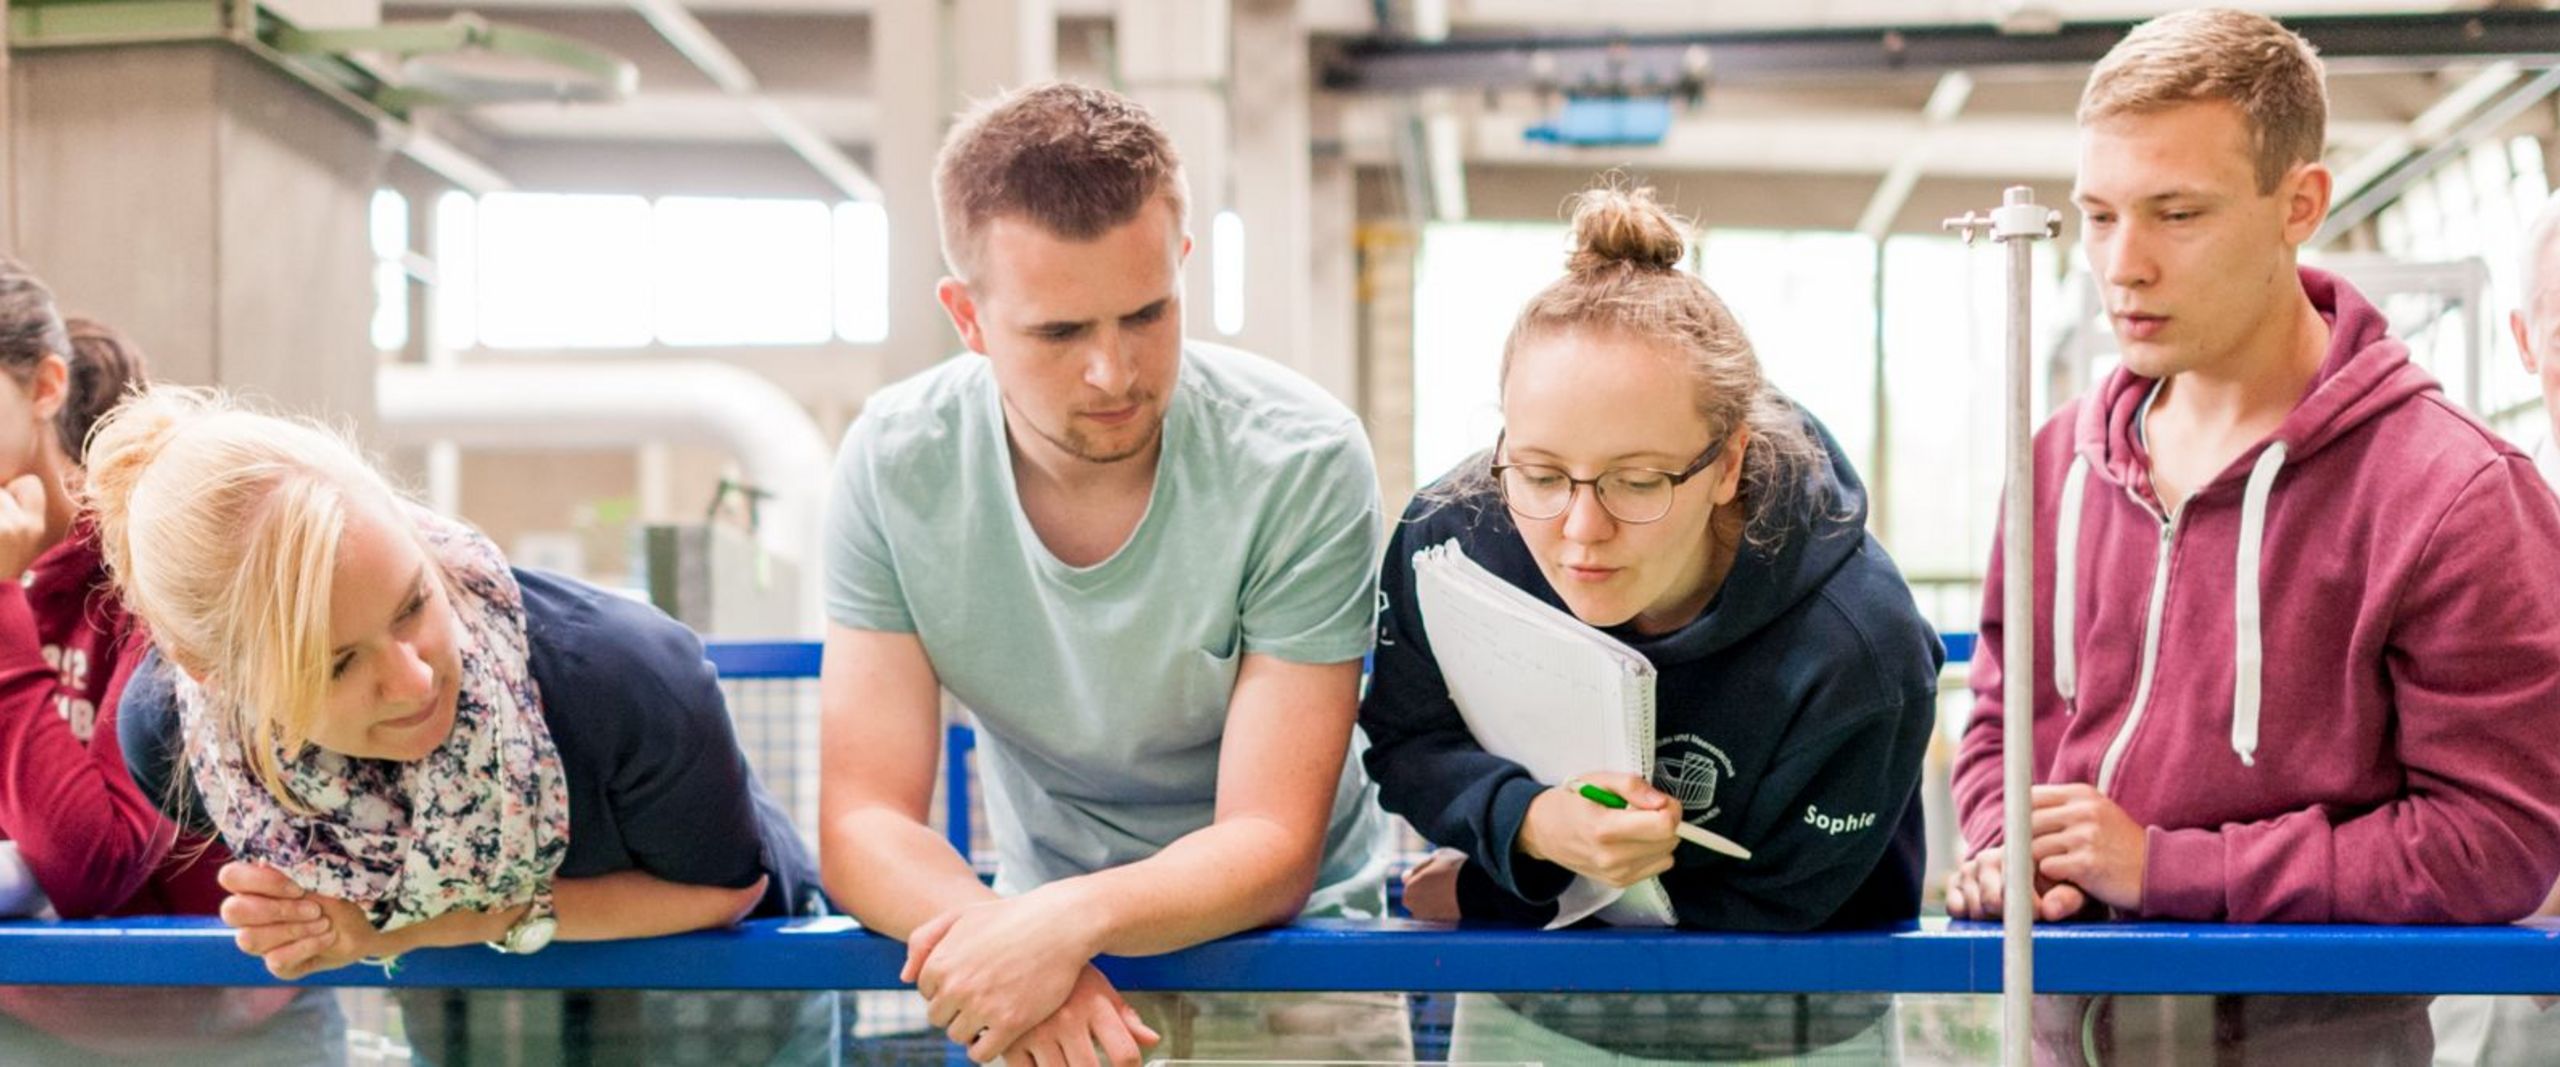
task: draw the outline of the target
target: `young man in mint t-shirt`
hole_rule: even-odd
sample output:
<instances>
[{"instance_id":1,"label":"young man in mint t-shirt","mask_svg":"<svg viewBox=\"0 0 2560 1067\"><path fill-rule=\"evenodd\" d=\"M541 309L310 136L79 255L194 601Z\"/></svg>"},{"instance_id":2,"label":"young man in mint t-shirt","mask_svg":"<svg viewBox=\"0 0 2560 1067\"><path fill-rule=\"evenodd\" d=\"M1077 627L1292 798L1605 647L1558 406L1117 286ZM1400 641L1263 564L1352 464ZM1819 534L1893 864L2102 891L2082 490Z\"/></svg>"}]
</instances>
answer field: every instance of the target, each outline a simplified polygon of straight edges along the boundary
<instances>
[{"instance_id":1,"label":"young man in mint t-shirt","mask_svg":"<svg viewBox=\"0 0 2560 1067\"><path fill-rule=\"evenodd\" d=\"M1097 954L1157 954L1308 913L1379 915L1383 910L1381 827L1370 787L1349 752L1361 658L1369 646L1380 518L1373 464L1356 416L1300 377L1247 353L1183 340L1180 268L1189 250L1181 169L1162 131L1142 109L1111 92L1052 84L1012 93L967 116L951 133L935 172L946 260L937 295L971 352L874 395L845 439L828 514L822 849L827 888L869 927L909 942L907 976L930 1001L929 1018L977 1061L1081 1062L1089 1049L1131 1065L1156 1034L1089 962ZM973 710L1001 866L992 890L926 822L938 761L941 688ZM1377 1032L1403 1053L1402 1015L1391 1002L1318 1028ZM1258 1044L1255 1051L1336 1056L1340 1042L1312 1049Z\"/></svg>"}]
</instances>

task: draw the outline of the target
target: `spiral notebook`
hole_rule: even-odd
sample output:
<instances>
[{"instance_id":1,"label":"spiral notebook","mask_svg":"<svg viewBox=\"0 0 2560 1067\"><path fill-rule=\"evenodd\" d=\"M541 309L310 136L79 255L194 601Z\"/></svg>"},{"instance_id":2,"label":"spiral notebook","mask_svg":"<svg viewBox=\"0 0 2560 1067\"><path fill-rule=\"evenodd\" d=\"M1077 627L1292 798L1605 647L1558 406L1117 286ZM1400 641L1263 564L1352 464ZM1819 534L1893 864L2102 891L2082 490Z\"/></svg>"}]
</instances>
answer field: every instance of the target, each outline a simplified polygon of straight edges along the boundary
<instances>
[{"instance_id":1,"label":"spiral notebook","mask_svg":"<svg viewBox=\"0 0 2560 1067\"><path fill-rule=\"evenodd\" d=\"M1487 752L1522 765L1539 782L1552 786L1580 774L1607 769L1651 778L1655 745L1655 672L1650 662L1629 646L1539 600L1474 562L1454 540L1415 552L1413 567L1426 632L1448 689L1471 733ZM1650 879L1621 892L1589 877L1578 877L1563 895L1551 930L1595 915L1615 926L1670 926L1676 918L1660 881Z\"/></svg>"}]
</instances>

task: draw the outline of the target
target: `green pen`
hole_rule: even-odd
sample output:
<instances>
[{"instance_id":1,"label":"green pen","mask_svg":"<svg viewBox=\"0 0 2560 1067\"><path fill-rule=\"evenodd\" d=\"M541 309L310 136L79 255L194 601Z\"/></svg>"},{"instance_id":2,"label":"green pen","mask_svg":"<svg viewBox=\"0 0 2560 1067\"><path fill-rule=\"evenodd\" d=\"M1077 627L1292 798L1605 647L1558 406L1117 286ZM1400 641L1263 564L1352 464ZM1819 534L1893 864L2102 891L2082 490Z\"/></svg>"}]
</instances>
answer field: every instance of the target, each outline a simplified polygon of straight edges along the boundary
<instances>
[{"instance_id":1,"label":"green pen","mask_svg":"<svg viewBox=\"0 0 2560 1067\"><path fill-rule=\"evenodd\" d=\"M1729 839L1683 821L1676 826L1676 833L1681 839L1735 859L1750 860L1751 852ZM1626 809L1629 802L1613 791L1591 783L1578 783L1575 790L1583 797L1610 809Z\"/></svg>"}]
</instances>

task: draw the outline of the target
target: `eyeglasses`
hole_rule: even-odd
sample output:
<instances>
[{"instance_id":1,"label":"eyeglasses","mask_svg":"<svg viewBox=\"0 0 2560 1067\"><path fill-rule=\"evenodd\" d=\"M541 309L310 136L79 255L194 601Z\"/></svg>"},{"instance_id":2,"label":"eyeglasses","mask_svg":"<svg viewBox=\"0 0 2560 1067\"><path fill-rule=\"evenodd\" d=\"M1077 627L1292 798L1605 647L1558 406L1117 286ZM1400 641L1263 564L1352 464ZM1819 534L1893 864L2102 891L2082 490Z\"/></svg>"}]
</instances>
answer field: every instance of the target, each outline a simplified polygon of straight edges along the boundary
<instances>
[{"instance_id":1,"label":"eyeglasses","mask_svg":"<svg viewBox=\"0 0 2560 1067\"><path fill-rule=\"evenodd\" d=\"M1640 525L1657 521L1667 515L1673 503L1676 488L1716 462L1725 447L1725 439L1720 437L1683 470L1677 472L1647 467L1621 467L1608 469L1591 479L1576 479L1562 468L1548 464L1495 463L1492 468L1505 505L1521 518L1540 521L1556 518L1570 509L1576 488L1589 485L1603 510L1620 522ZM1495 456L1501 456L1503 438L1498 436Z\"/></svg>"}]
</instances>

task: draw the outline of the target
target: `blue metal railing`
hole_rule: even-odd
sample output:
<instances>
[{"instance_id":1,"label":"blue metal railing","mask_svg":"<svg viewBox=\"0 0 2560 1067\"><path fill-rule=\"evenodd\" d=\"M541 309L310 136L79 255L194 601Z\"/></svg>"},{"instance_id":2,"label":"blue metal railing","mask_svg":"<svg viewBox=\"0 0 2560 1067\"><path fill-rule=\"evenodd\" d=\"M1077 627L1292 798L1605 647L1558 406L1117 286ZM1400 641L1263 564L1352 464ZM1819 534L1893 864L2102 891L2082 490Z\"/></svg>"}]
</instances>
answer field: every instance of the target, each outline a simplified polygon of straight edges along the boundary
<instances>
[{"instance_id":1,"label":"blue metal railing","mask_svg":"<svg viewBox=\"0 0 2560 1067\"><path fill-rule=\"evenodd\" d=\"M1776 935L1620 930L1546 932L1516 928L1452 928L1395 920L1364 922L1309 920L1149 958L1105 958L1098 963L1120 989L1157 991L1684 992L1987 994L2000 988L2000 928L1995 924L1929 922L1889 931ZM2038 992L2106 994L2547 994L2560 991L2560 931L2521 927L2471 928L2089 924L2039 927L2036 939ZM895 989L905 947L839 919L750 922L737 929L622 942L558 944L533 957L509 957L475 947L411 952L393 977L377 967L352 966L306 980L312 984L365 987L741 990ZM0 921L0 985L277 985L213 919L156 918L70 922Z\"/></svg>"}]
</instances>

